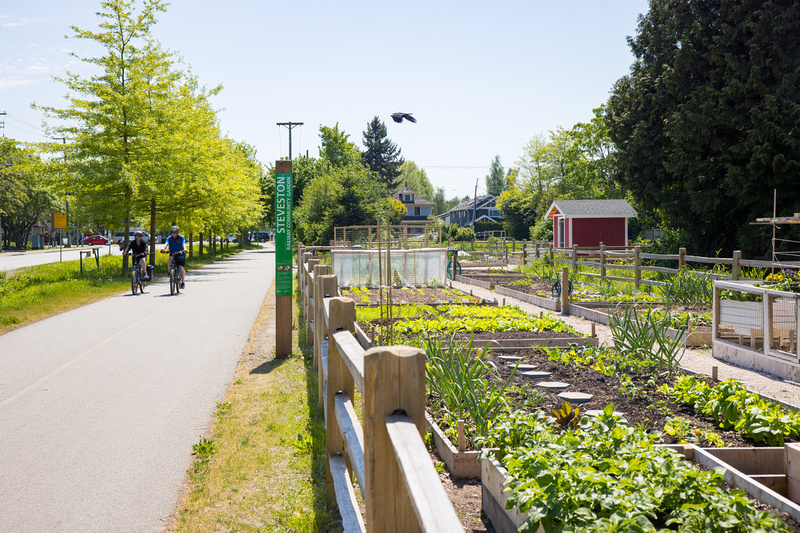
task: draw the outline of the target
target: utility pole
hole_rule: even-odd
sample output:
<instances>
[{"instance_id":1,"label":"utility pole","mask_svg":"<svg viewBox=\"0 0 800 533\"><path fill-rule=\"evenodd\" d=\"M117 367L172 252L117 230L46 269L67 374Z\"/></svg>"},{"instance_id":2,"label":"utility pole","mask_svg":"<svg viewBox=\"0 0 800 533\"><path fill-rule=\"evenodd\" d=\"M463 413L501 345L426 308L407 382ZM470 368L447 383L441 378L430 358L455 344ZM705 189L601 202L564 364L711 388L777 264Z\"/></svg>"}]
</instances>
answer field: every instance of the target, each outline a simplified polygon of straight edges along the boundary
<instances>
[{"instance_id":1,"label":"utility pole","mask_svg":"<svg viewBox=\"0 0 800 533\"><path fill-rule=\"evenodd\" d=\"M289 160L292 161L292 129L297 126L301 126L304 124L301 122L293 122L289 121L291 122L286 122L276 123L276 125L281 126L287 127L289 134Z\"/></svg>"},{"instance_id":2,"label":"utility pole","mask_svg":"<svg viewBox=\"0 0 800 533\"><path fill-rule=\"evenodd\" d=\"M479 177L476 181L474 197L473 208L473 230L476 234L476 219L477 201L477 192ZM477 235L476 235L476 239L477 239Z\"/></svg>"},{"instance_id":3,"label":"utility pole","mask_svg":"<svg viewBox=\"0 0 800 533\"><path fill-rule=\"evenodd\" d=\"M2 131L2 137L5 138L4 130L5 126L5 122L4 121L0 121L0 131ZM8 113L4 111L0 111L0 116L6 116L7 114Z\"/></svg>"}]
</instances>

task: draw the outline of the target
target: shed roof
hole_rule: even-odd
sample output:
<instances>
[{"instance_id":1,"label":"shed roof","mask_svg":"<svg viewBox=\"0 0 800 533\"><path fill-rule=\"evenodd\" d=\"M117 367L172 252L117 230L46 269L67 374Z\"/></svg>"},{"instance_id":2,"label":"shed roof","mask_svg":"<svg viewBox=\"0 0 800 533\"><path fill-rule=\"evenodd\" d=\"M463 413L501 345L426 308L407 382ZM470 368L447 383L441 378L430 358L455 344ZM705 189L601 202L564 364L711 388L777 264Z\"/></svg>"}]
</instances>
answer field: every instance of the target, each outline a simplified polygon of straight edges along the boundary
<instances>
[{"instance_id":1,"label":"shed roof","mask_svg":"<svg viewBox=\"0 0 800 533\"><path fill-rule=\"evenodd\" d=\"M595 199L591 200L555 200L548 209L544 219L553 219L556 214L571 218L618 218L622 217L627 218L636 217L636 212L625 199L598 200Z\"/></svg>"}]
</instances>

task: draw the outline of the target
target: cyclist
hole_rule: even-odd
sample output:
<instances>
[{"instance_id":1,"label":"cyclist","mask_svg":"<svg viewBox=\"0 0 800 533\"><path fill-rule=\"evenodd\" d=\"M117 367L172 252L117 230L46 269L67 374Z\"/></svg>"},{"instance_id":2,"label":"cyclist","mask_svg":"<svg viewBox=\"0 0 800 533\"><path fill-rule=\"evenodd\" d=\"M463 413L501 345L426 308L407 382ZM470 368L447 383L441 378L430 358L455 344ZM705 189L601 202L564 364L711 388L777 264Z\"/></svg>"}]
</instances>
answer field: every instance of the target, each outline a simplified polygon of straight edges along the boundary
<instances>
[{"instance_id":1,"label":"cyclist","mask_svg":"<svg viewBox=\"0 0 800 533\"><path fill-rule=\"evenodd\" d=\"M186 276L185 272L186 242L185 238L179 234L179 230L178 226L171 226L170 235L166 240L166 245L163 251L167 251L171 254L168 258L168 270L172 267L172 260L176 260L180 269L181 281L180 287L181 289L185 288L185 284Z\"/></svg>"},{"instance_id":2,"label":"cyclist","mask_svg":"<svg viewBox=\"0 0 800 533\"><path fill-rule=\"evenodd\" d=\"M144 276L144 281L150 281L148 270L146 264L146 259L148 244L143 238L143 233L140 231L136 231L134 240L129 241L127 248L123 252L123 256L129 253L132 253L134 260L139 259L141 270Z\"/></svg>"}]
</instances>

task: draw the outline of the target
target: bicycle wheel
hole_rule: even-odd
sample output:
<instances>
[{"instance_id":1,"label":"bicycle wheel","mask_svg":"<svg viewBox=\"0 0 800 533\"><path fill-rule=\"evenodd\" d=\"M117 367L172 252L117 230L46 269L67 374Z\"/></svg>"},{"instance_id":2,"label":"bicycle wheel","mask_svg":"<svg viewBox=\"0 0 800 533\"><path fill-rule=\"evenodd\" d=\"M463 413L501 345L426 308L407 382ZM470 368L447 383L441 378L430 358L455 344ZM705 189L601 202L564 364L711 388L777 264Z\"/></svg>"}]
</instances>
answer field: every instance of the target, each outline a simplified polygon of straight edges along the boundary
<instances>
[{"instance_id":1,"label":"bicycle wheel","mask_svg":"<svg viewBox=\"0 0 800 533\"><path fill-rule=\"evenodd\" d=\"M174 270L170 270L169 276L170 284L170 294L173 295L175 294L177 286L175 273Z\"/></svg>"},{"instance_id":2,"label":"bicycle wheel","mask_svg":"<svg viewBox=\"0 0 800 533\"><path fill-rule=\"evenodd\" d=\"M138 284L138 274L136 269L132 270L131 284L132 294L136 295Z\"/></svg>"}]
</instances>

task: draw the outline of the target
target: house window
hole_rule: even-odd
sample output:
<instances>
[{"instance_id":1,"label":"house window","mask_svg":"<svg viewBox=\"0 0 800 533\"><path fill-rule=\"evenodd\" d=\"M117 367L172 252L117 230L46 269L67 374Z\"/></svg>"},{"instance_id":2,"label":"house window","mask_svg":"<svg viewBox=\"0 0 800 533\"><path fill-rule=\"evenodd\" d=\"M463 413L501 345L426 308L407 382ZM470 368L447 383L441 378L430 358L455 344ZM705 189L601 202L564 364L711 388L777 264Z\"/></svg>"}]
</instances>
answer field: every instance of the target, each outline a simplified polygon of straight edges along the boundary
<instances>
[{"instance_id":1,"label":"house window","mask_svg":"<svg viewBox=\"0 0 800 533\"><path fill-rule=\"evenodd\" d=\"M565 247L565 225L564 218L559 218L558 223L558 246L562 248Z\"/></svg>"},{"instance_id":2,"label":"house window","mask_svg":"<svg viewBox=\"0 0 800 533\"><path fill-rule=\"evenodd\" d=\"M421 208L419 207L414 207L414 216L421 216Z\"/></svg>"}]
</instances>

